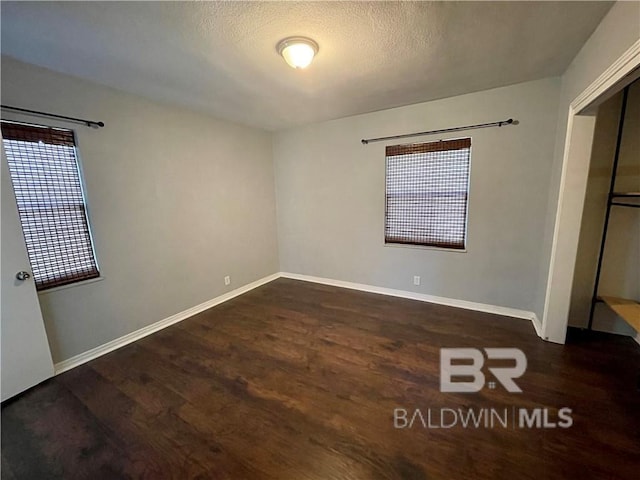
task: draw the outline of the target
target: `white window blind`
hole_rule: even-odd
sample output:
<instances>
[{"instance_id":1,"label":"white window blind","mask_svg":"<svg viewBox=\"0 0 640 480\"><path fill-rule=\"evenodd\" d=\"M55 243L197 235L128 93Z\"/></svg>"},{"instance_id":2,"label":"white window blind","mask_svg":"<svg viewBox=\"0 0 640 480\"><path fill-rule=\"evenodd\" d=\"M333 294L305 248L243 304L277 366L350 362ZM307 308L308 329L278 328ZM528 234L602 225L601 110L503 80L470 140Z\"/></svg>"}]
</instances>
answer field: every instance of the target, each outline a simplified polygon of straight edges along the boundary
<instances>
[{"instance_id":1,"label":"white window blind","mask_svg":"<svg viewBox=\"0 0 640 480\"><path fill-rule=\"evenodd\" d=\"M98 277L99 273L95 257L88 221L73 132L69 130L2 121L2 137L29 258L37 289L41 290Z\"/></svg>"},{"instance_id":2,"label":"white window blind","mask_svg":"<svg viewBox=\"0 0 640 480\"><path fill-rule=\"evenodd\" d=\"M471 138L407 145L387 146L386 151L386 191L385 242L390 243L419 245L458 249L464 249L466 238L467 208Z\"/></svg>"}]
</instances>

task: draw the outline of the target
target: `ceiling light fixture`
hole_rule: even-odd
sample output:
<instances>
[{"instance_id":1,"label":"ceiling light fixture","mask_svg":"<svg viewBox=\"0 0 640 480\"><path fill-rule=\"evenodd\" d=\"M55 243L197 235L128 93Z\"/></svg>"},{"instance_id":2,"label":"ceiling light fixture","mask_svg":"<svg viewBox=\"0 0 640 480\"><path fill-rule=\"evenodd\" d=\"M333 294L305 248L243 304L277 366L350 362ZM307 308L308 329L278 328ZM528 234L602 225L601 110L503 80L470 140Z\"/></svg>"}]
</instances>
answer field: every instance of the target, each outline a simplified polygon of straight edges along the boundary
<instances>
[{"instance_id":1,"label":"ceiling light fixture","mask_svg":"<svg viewBox=\"0 0 640 480\"><path fill-rule=\"evenodd\" d=\"M304 37L289 37L279 41L276 47L278 52L291 67L298 69L303 69L309 66L319 49L318 44L311 39Z\"/></svg>"}]
</instances>

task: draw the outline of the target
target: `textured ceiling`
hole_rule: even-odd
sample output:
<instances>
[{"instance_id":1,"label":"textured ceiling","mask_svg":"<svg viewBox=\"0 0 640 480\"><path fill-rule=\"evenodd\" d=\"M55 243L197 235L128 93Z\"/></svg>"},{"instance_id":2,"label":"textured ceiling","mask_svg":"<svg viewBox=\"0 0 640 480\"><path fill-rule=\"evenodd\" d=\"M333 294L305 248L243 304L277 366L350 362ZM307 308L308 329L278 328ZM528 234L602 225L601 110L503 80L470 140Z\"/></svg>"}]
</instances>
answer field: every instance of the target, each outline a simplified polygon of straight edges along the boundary
<instances>
[{"instance_id":1,"label":"textured ceiling","mask_svg":"<svg viewBox=\"0 0 640 480\"><path fill-rule=\"evenodd\" d=\"M213 114L218 117L271 130L399 106L561 74L612 4L599 2L185 2L1 2L1 52L18 59L157 100L173 103ZM281 38L293 35L310 36L321 45L314 63L304 71L291 69L277 54L274 47Z\"/></svg>"}]
</instances>

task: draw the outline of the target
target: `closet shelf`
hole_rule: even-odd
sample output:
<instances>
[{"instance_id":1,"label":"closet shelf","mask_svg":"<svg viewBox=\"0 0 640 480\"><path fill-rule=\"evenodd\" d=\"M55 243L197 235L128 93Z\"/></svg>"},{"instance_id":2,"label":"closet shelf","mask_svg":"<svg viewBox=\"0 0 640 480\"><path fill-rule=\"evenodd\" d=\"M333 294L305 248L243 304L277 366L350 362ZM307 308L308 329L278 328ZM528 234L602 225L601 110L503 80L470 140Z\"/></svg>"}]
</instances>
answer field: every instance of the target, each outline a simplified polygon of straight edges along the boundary
<instances>
[{"instance_id":1,"label":"closet shelf","mask_svg":"<svg viewBox=\"0 0 640 480\"><path fill-rule=\"evenodd\" d=\"M640 192L613 192L610 197L617 198L640 198Z\"/></svg>"},{"instance_id":2,"label":"closet shelf","mask_svg":"<svg viewBox=\"0 0 640 480\"><path fill-rule=\"evenodd\" d=\"M638 332L640 332L640 303L633 300L608 296L599 296L598 299L605 303L605 304L619 316L625 320L628 324Z\"/></svg>"},{"instance_id":3,"label":"closet shelf","mask_svg":"<svg viewBox=\"0 0 640 480\"><path fill-rule=\"evenodd\" d=\"M640 192L614 192L610 194L609 202L611 205L638 208L640 207L640 203L625 203L624 200L628 199L632 202L636 202L640 197ZM615 199L622 199L623 201L615 201Z\"/></svg>"}]
</instances>

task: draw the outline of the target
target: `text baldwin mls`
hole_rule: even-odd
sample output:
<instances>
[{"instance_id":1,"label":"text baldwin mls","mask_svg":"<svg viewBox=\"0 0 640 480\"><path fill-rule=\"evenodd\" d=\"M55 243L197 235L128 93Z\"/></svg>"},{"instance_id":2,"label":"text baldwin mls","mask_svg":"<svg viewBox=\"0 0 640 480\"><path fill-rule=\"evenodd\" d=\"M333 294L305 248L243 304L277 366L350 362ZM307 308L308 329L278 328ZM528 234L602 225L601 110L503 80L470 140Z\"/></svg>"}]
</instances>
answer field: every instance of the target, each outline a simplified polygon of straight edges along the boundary
<instances>
[{"instance_id":1,"label":"text baldwin mls","mask_svg":"<svg viewBox=\"0 0 640 480\"><path fill-rule=\"evenodd\" d=\"M573 426L572 409L567 407L559 408L555 414L552 409L540 407L536 408L525 408L512 406L503 408L427 408L427 410L398 408L394 408L394 428L401 429L421 428L428 429L445 429L457 427L462 428L484 428L541 429L568 428Z\"/></svg>"}]
</instances>

